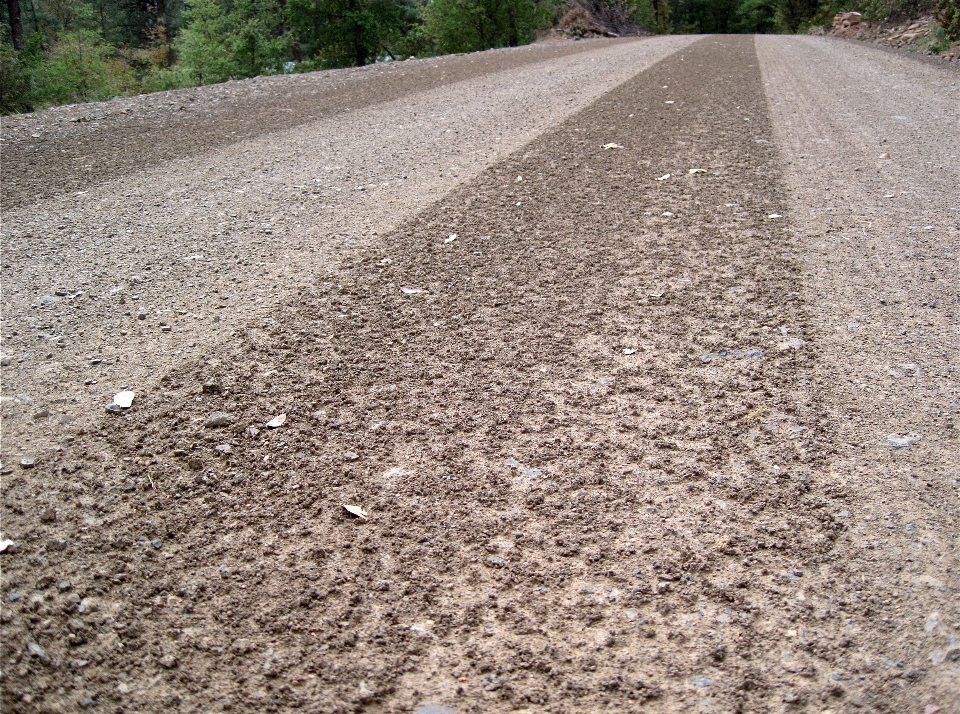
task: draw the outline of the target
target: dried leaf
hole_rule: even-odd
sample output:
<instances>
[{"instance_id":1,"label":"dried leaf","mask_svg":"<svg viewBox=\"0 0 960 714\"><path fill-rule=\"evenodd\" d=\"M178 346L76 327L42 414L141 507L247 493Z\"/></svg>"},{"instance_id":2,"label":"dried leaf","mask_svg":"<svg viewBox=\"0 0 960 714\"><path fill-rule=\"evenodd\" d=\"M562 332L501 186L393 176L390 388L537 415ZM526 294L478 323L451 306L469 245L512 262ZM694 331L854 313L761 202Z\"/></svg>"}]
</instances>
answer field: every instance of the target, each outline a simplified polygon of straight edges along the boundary
<instances>
[{"instance_id":1,"label":"dried leaf","mask_svg":"<svg viewBox=\"0 0 960 714\"><path fill-rule=\"evenodd\" d=\"M672 174L668 173L664 175L654 180L661 181L662 181L670 178Z\"/></svg>"},{"instance_id":2,"label":"dried leaf","mask_svg":"<svg viewBox=\"0 0 960 714\"><path fill-rule=\"evenodd\" d=\"M782 215L777 213L773 213L768 216L769 219L775 219L782 218Z\"/></svg>"},{"instance_id":3,"label":"dried leaf","mask_svg":"<svg viewBox=\"0 0 960 714\"><path fill-rule=\"evenodd\" d=\"M125 409L131 406L136 393L132 391L123 391L116 394L114 397L113 403L119 407Z\"/></svg>"},{"instance_id":4,"label":"dried leaf","mask_svg":"<svg viewBox=\"0 0 960 714\"><path fill-rule=\"evenodd\" d=\"M417 294L423 292L421 289L417 288L405 287L401 287L401 292L405 294Z\"/></svg>"},{"instance_id":5,"label":"dried leaf","mask_svg":"<svg viewBox=\"0 0 960 714\"><path fill-rule=\"evenodd\" d=\"M449 234L448 238L444 239L444 243L447 244L451 243L457 240L458 235L456 233L453 233Z\"/></svg>"},{"instance_id":6,"label":"dried leaf","mask_svg":"<svg viewBox=\"0 0 960 714\"><path fill-rule=\"evenodd\" d=\"M361 506L345 504L342 504L342 507L351 514L363 520L368 520L368 514Z\"/></svg>"},{"instance_id":7,"label":"dried leaf","mask_svg":"<svg viewBox=\"0 0 960 714\"><path fill-rule=\"evenodd\" d=\"M688 174L706 173L706 170L698 168L693 168L688 170Z\"/></svg>"},{"instance_id":8,"label":"dried leaf","mask_svg":"<svg viewBox=\"0 0 960 714\"><path fill-rule=\"evenodd\" d=\"M631 355L636 353L638 351L634 348L624 348L623 350L623 354L626 355Z\"/></svg>"},{"instance_id":9,"label":"dried leaf","mask_svg":"<svg viewBox=\"0 0 960 714\"><path fill-rule=\"evenodd\" d=\"M284 424L286 420L286 413L282 413L275 417L265 424L270 428L277 428Z\"/></svg>"},{"instance_id":10,"label":"dried leaf","mask_svg":"<svg viewBox=\"0 0 960 714\"><path fill-rule=\"evenodd\" d=\"M603 144L602 149L605 150L616 149L620 149L624 148L623 146L615 143L610 142L612 143Z\"/></svg>"}]
</instances>

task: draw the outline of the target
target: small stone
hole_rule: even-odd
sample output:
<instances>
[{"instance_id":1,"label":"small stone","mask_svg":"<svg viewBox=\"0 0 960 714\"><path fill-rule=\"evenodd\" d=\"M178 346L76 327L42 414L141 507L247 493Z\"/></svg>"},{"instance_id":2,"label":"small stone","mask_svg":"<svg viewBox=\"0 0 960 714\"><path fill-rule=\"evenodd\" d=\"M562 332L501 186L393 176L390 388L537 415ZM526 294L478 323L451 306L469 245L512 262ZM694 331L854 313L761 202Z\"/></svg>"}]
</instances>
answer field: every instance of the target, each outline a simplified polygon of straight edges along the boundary
<instances>
[{"instance_id":1,"label":"small stone","mask_svg":"<svg viewBox=\"0 0 960 714\"><path fill-rule=\"evenodd\" d=\"M215 381L210 380L202 384L202 393L209 394L217 394L221 393L222 389L221 385Z\"/></svg>"},{"instance_id":2,"label":"small stone","mask_svg":"<svg viewBox=\"0 0 960 714\"><path fill-rule=\"evenodd\" d=\"M159 329L163 332L171 332L172 328L168 325L162 325Z\"/></svg>"},{"instance_id":3,"label":"small stone","mask_svg":"<svg viewBox=\"0 0 960 714\"><path fill-rule=\"evenodd\" d=\"M161 549L162 545L162 541L159 539L155 539L151 541L152 548L157 549L157 550Z\"/></svg>"},{"instance_id":4,"label":"small stone","mask_svg":"<svg viewBox=\"0 0 960 714\"><path fill-rule=\"evenodd\" d=\"M60 592L64 592L70 590L72 586L71 582L66 581L62 581L58 583L57 587Z\"/></svg>"},{"instance_id":5,"label":"small stone","mask_svg":"<svg viewBox=\"0 0 960 714\"><path fill-rule=\"evenodd\" d=\"M177 666L178 662L177 657L171 654L169 654L161 657L159 661L160 666L166 669L171 669Z\"/></svg>"},{"instance_id":6,"label":"small stone","mask_svg":"<svg viewBox=\"0 0 960 714\"><path fill-rule=\"evenodd\" d=\"M33 457L25 456L20 459L20 466L25 469L30 469L35 467L36 461Z\"/></svg>"},{"instance_id":7,"label":"small stone","mask_svg":"<svg viewBox=\"0 0 960 714\"><path fill-rule=\"evenodd\" d=\"M6 600L8 602L15 602L21 599L22 597L17 591L12 591L7 595Z\"/></svg>"},{"instance_id":8,"label":"small stone","mask_svg":"<svg viewBox=\"0 0 960 714\"><path fill-rule=\"evenodd\" d=\"M247 432L251 437L255 437L261 432L258 428L254 426L250 426L249 428L248 426Z\"/></svg>"},{"instance_id":9,"label":"small stone","mask_svg":"<svg viewBox=\"0 0 960 714\"><path fill-rule=\"evenodd\" d=\"M51 523L56 522L57 518L57 514L54 508L50 507L43 511L40 516L40 521L43 523Z\"/></svg>"},{"instance_id":10,"label":"small stone","mask_svg":"<svg viewBox=\"0 0 960 714\"><path fill-rule=\"evenodd\" d=\"M38 644L34 642L30 642L28 645L28 650L31 655L45 662L47 658L46 650Z\"/></svg>"},{"instance_id":11,"label":"small stone","mask_svg":"<svg viewBox=\"0 0 960 714\"><path fill-rule=\"evenodd\" d=\"M346 451L348 452L344 452L343 457L345 461L352 462L356 461L360 458L358 454L350 451Z\"/></svg>"},{"instance_id":12,"label":"small stone","mask_svg":"<svg viewBox=\"0 0 960 714\"><path fill-rule=\"evenodd\" d=\"M232 447L228 444L220 444L215 446L215 450L220 453L226 455L232 453Z\"/></svg>"},{"instance_id":13,"label":"small stone","mask_svg":"<svg viewBox=\"0 0 960 714\"><path fill-rule=\"evenodd\" d=\"M204 422L204 427L213 428L226 427L233 423L233 418L219 411L215 411L210 414Z\"/></svg>"},{"instance_id":14,"label":"small stone","mask_svg":"<svg viewBox=\"0 0 960 714\"><path fill-rule=\"evenodd\" d=\"M457 714L457 712L453 709L444 705L429 703L418 705L414 710L414 714Z\"/></svg>"},{"instance_id":15,"label":"small stone","mask_svg":"<svg viewBox=\"0 0 960 714\"><path fill-rule=\"evenodd\" d=\"M51 415L48 409L43 409L33 414L32 418L35 420L39 420L47 418Z\"/></svg>"},{"instance_id":16,"label":"small stone","mask_svg":"<svg viewBox=\"0 0 960 714\"><path fill-rule=\"evenodd\" d=\"M110 413L114 413L117 414L123 412L122 408L119 405L112 403L105 405L105 410Z\"/></svg>"},{"instance_id":17,"label":"small stone","mask_svg":"<svg viewBox=\"0 0 960 714\"><path fill-rule=\"evenodd\" d=\"M502 568L506 566L506 561L502 558L498 556L491 556L486 560L492 567Z\"/></svg>"},{"instance_id":18,"label":"small stone","mask_svg":"<svg viewBox=\"0 0 960 714\"><path fill-rule=\"evenodd\" d=\"M124 682L122 682L117 685L117 691L121 694L125 695L131 693L131 688Z\"/></svg>"},{"instance_id":19,"label":"small stone","mask_svg":"<svg viewBox=\"0 0 960 714\"><path fill-rule=\"evenodd\" d=\"M65 550L67 546L67 541L60 539L51 539L47 541L46 547L47 551L52 552L59 552Z\"/></svg>"},{"instance_id":20,"label":"small stone","mask_svg":"<svg viewBox=\"0 0 960 714\"><path fill-rule=\"evenodd\" d=\"M127 479L123 485L123 490L127 492L135 491L136 487L136 483L131 479Z\"/></svg>"},{"instance_id":21,"label":"small stone","mask_svg":"<svg viewBox=\"0 0 960 714\"><path fill-rule=\"evenodd\" d=\"M888 445L893 448L908 448L916 444L921 440L921 436L913 433L901 435L894 433L895 434L890 434L885 437Z\"/></svg>"}]
</instances>

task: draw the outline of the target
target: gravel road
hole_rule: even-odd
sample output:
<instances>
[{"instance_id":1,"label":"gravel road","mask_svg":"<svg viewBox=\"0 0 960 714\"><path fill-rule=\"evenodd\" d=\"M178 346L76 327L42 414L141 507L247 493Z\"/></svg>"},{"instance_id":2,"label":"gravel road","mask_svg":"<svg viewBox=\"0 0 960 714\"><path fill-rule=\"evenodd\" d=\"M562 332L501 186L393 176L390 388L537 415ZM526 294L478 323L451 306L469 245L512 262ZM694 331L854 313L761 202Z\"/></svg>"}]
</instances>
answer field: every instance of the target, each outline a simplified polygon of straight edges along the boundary
<instances>
[{"instance_id":1,"label":"gravel road","mask_svg":"<svg viewBox=\"0 0 960 714\"><path fill-rule=\"evenodd\" d=\"M960 637L957 262L960 234L960 72L819 37L680 37L559 43L365 69L255 80L3 120L3 484L2 699L5 712L74 711L558 712L960 712ZM108 413L104 406L123 389L137 392L131 408Z\"/></svg>"}]
</instances>

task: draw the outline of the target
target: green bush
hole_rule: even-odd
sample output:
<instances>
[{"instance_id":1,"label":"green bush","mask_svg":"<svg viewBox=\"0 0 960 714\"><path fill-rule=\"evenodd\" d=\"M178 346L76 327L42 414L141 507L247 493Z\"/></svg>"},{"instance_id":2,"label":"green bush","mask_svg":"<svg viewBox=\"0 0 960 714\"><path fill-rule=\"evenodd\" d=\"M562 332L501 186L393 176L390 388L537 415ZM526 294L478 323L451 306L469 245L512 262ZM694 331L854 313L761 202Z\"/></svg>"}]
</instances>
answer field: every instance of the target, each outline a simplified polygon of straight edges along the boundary
<instances>
[{"instance_id":1,"label":"green bush","mask_svg":"<svg viewBox=\"0 0 960 714\"><path fill-rule=\"evenodd\" d=\"M0 111L4 114L32 111L33 107L29 73L20 52L16 51L12 45L0 44Z\"/></svg>"},{"instance_id":2,"label":"green bush","mask_svg":"<svg viewBox=\"0 0 960 714\"><path fill-rule=\"evenodd\" d=\"M935 12L935 17L937 21L943 29L947 38L952 41L960 41L960 0L939 0Z\"/></svg>"}]
</instances>

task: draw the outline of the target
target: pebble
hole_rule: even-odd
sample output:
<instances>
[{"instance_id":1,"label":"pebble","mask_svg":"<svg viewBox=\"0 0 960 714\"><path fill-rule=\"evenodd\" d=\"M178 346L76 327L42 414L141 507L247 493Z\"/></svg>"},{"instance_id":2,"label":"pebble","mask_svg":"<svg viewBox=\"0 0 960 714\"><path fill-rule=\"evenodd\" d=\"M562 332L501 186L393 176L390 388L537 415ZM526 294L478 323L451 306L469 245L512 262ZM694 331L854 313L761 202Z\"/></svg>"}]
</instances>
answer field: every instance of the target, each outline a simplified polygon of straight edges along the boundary
<instances>
[{"instance_id":1,"label":"pebble","mask_svg":"<svg viewBox=\"0 0 960 714\"><path fill-rule=\"evenodd\" d=\"M39 419L49 418L50 414L49 410L43 409L33 414L32 418L35 420L41 420Z\"/></svg>"},{"instance_id":2,"label":"pebble","mask_svg":"<svg viewBox=\"0 0 960 714\"><path fill-rule=\"evenodd\" d=\"M151 541L151 546L152 544L153 548L159 550L162 546L162 541L159 539L155 539Z\"/></svg>"},{"instance_id":3,"label":"pebble","mask_svg":"<svg viewBox=\"0 0 960 714\"><path fill-rule=\"evenodd\" d=\"M55 509L51 507L43 511L40 516L40 521L43 523L51 523L56 522L57 518L57 514Z\"/></svg>"},{"instance_id":4,"label":"pebble","mask_svg":"<svg viewBox=\"0 0 960 714\"><path fill-rule=\"evenodd\" d=\"M232 453L232 447L228 444L220 444L215 446L215 450L220 453L224 454L228 454Z\"/></svg>"},{"instance_id":5,"label":"pebble","mask_svg":"<svg viewBox=\"0 0 960 714\"><path fill-rule=\"evenodd\" d=\"M214 381L208 381L202 384L202 393L209 394L217 394L221 392L222 388L220 384Z\"/></svg>"},{"instance_id":6,"label":"pebble","mask_svg":"<svg viewBox=\"0 0 960 714\"><path fill-rule=\"evenodd\" d=\"M45 649L38 644L34 642L30 642L28 645L28 650L32 656L34 656L44 661L47 659L47 655Z\"/></svg>"},{"instance_id":7,"label":"pebble","mask_svg":"<svg viewBox=\"0 0 960 714\"><path fill-rule=\"evenodd\" d=\"M210 428L215 428L228 426L233 423L233 418L219 411L215 411L210 414L204 422L204 426Z\"/></svg>"},{"instance_id":8,"label":"pebble","mask_svg":"<svg viewBox=\"0 0 960 714\"><path fill-rule=\"evenodd\" d=\"M414 714L457 714L457 712L453 709L444 705L429 703L418 705L414 710Z\"/></svg>"},{"instance_id":9,"label":"pebble","mask_svg":"<svg viewBox=\"0 0 960 714\"><path fill-rule=\"evenodd\" d=\"M19 463L21 467L25 469L29 469L34 468L36 464L36 460L32 457L22 457Z\"/></svg>"},{"instance_id":10,"label":"pebble","mask_svg":"<svg viewBox=\"0 0 960 714\"><path fill-rule=\"evenodd\" d=\"M490 556L487 560L488 563L493 566L498 568L502 568L506 566L506 561L502 558L498 556Z\"/></svg>"},{"instance_id":11,"label":"pebble","mask_svg":"<svg viewBox=\"0 0 960 714\"><path fill-rule=\"evenodd\" d=\"M104 406L105 410L110 413L122 413L122 408L118 405L114 403L111 403Z\"/></svg>"},{"instance_id":12,"label":"pebble","mask_svg":"<svg viewBox=\"0 0 960 714\"><path fill-rule=\"evenodd\" d=\"M885 437L888 445L893 448L907 448L919 442L921 439L920 435L910 433L904 435L894 434L890 434Z\"/></svg>"},{"instance_id":13,"label":"pebble","mask_svg":"<svg viewBox=\"0 0 960 714\"><path fill-rule=\"evenodd\" d=\"M359 455L353 452L348 451L343 454L344 460L350 462L356 461L360 458Z\"/></svg>"},{"instance_id":14,"label":"pebble","mask_svg":"<svg viewBox=\"0 0 960 714\"><path fill-rule=\"evenodd\" d=\"M171 669L177 666L178 661L177 657L171 654L167 654L160 658L159 662L160 666L166 669Z\"/></svg>"}]
</instances>

